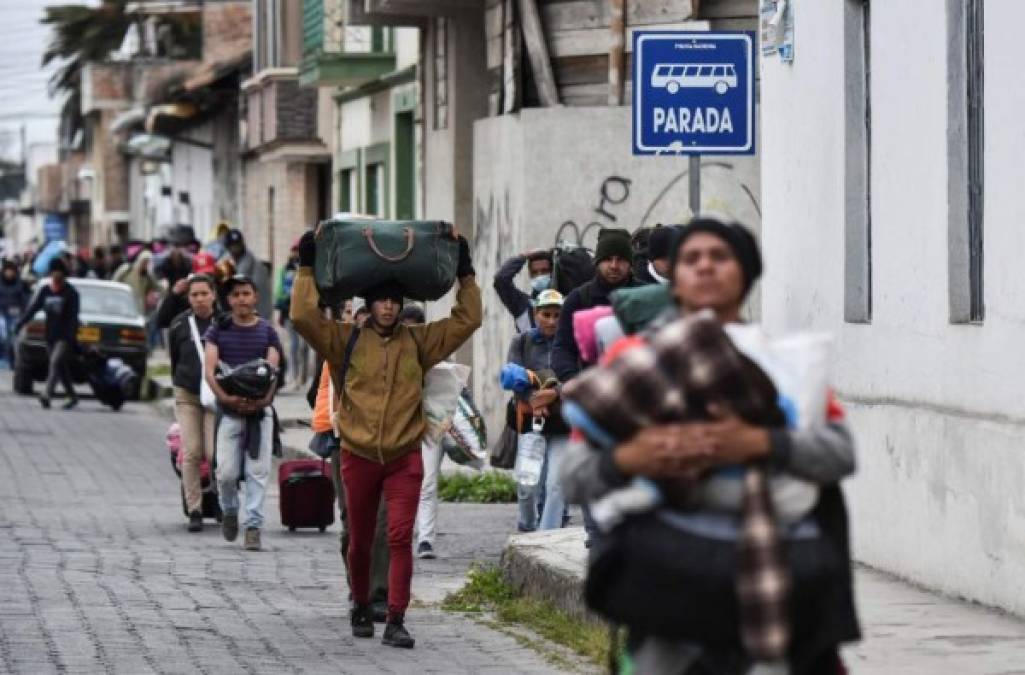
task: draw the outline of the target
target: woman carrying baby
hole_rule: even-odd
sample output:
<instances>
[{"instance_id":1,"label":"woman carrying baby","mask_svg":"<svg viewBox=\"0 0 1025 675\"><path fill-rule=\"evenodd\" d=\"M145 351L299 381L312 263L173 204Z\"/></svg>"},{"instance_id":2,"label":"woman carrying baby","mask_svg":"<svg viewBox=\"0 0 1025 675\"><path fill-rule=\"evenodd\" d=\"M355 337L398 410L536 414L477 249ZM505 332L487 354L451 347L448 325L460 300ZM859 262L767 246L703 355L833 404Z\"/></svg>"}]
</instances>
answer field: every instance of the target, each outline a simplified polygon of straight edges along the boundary
<instances>
[{"instance_id":1,"label":"woman carrying baby","mask_svg":"<svg viewBox=\"0 0 1025 675\"><path fill-rule=\"evenodd\" d=\"M593 610L628 629L627 647L619 663L624 672L663 674L843 674L839 645L861 638L852 593L846 508L838 482L855 472L854 446L840 406L830 393L823 396L812 419L797 420L788 388L747 339L756 326L744 326L740 308L763 268L756 240L743 226L697 217L681 230L673 246L670 289L677 306L638 335L625 338L608 352L602 364L563 388L563 415L577 430L560 473L568 501L589 504L602 531L592 551L584 597Z\"/></svg>"}]
</instances>

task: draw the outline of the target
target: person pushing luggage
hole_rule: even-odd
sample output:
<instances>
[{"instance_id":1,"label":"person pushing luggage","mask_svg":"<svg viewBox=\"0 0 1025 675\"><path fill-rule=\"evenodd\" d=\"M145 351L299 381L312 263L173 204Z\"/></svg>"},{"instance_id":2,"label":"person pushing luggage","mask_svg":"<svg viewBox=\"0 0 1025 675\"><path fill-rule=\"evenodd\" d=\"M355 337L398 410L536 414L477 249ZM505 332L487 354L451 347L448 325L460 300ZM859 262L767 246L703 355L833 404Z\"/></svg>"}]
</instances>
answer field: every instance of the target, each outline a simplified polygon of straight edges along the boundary
<instances>
[{"instance_id":1,"label":"person pushing luggage","mask_svg":"<svg viewBox=\"0 0 1025 675\"><path fill-rule=\"evenodd\" d=\"M412 538L423 473L420 445L425 429L422 401L424 373L456 351L482 324L482 302L466 240L459 236L457 275L459 287L450 317L421 326L400 325L397 318L407 292L397 283L383 283L363 293L371 314L363 330L325 318L317 305L320 298L312 270L316 256L314 233L309 230L300 241L300 264L292 291L291 318L299 334L330 364L333 378L345 369L345 381L335 381L340 401L335 415L342 445L342 476L345 488L350 532L349 568L354 606L349 617L354 637L370 638L374 632L369 596L371 552L378 508L382 492L387 503L388 535L390 555L388 616L382 642L386 646L412 648L415 642L404 626L404 615L409 603L413 567Z\"/></svg>"}]
</instances>

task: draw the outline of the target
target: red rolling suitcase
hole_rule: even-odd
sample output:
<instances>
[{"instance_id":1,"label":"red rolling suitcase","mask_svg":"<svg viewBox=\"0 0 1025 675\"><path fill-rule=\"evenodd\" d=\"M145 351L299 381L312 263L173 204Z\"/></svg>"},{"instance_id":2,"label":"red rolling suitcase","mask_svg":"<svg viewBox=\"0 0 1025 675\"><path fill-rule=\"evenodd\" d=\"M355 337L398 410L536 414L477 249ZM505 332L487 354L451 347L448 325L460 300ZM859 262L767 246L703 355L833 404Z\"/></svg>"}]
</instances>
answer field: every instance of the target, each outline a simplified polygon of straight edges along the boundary
<instances>
[{"instance_id":1,"label":"red rolling suitcase","mask_svg":"<svg viewBox=\"0 0 1025 675\"><path fill-rule=\"evenodd\" d=\"M301 528L317 528L322 532L335 521L335 490L328 472L326 460L294 460L281 463L279 467L279 504L282 524L291 531Z\"/></svg>"}]
</instances>

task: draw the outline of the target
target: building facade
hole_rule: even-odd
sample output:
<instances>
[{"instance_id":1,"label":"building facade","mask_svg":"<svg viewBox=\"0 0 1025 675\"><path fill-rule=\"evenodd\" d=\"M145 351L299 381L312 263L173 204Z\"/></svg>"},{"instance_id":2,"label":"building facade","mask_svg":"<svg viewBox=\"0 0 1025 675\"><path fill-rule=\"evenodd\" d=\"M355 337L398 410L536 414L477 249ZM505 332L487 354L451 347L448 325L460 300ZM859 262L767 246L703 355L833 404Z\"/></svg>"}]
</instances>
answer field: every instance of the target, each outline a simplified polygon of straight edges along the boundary
<instances>
[{"instance_id":1,"label":"building facade","mask_svg":"<svg viewBox=\"0 0 1025 675\"><path fill-rule=\"evenodd\" d=\"M304 49L299 82L331 92L335 106L332 117L334 124L330 211L359 213L397 219L413 219L420 213L418 151L421 125L417 76L419 56L419 30L414 27L365 26L352 24L344 0L304 0Z\"/></svg>"},{"instance_id":2,"label":"building facade","mask_svg":"<svg viewBox=\"0 0 1025 675\"><path fill-rule=\"evenodd\" d=\"M1025 93L1019 70L1017 26L1025 19L1025 6L1012 0L945 0L925 4L845 0L794 3L795 60L790 66L773 57L762 57L762 130L763 240L767 271L763 284L764 322L774 330L822 329L836 335L835 384L846 405L859 446L859 473L849 486L855 553L863 561L940 590L1019 613L1025 612L1025 498L1021 438L1025 423L1020 404L1025 365L1019 346L1025 336L1025 281L1018 266L1018 253L1025 249L1020 192L1025 135L1018 120Z\"/></svg>"},{"instance_id":3,"label":"building facade","mask_svg":"<svg viewBox=\"0 0 1025 675\"><path fill-rule=\"evenodd\" d=\"M334 135L333 106L329 91L300 85L299 76L303 53L304 11L303 2L280 0L253 0L253 75L242 84L241 150L243 154L242 196L243 212L241 227L254 254L278 267L287 260L291 246L305 230L329 214L331 193L330 162Z\"/></svg>"},{"instance_id":4,"label":"building facade","mask_svg":"<svg viewBox=\"0 0 1025 675\"><path fill-rule=\"evenodd\" d=\"M662 0L628 3L622 21L613 21L612 4L603 0L566 3L549 0L471 0L378 1L348 0L350 19L376 25L413 25L421 28L422 190L425 217L451 220L471 239L478 279L484 289L485 325L458 357L474 365L474 394L492 428L501 429L505 398L497 383L502 361L515 327L490 284L503 259L529 249L554 246L559 240L593 247L600 227L623 227L633 232L641 226L685 221L690 215L686 157L633 157L630 126L632 31L642 29L755 30L758 4L753 0ZM753 157L706 158L702 165L702 208L725 212L757 229L760 224L759 164ZM429 307L429 316L449 311L444 300Z\"/></svg>"}]
</instances>

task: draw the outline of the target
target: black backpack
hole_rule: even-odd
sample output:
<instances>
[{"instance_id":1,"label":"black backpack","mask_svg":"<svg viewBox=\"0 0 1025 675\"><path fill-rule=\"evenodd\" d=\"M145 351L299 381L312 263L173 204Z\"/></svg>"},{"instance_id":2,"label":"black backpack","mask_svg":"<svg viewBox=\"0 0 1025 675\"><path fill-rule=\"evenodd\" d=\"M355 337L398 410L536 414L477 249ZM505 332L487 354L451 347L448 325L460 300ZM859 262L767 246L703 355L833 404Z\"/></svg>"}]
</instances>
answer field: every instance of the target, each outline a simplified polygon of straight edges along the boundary
<instances>
[{"instance_id":1,"label":"black backpack","mask_svg":"<svg viewBox=\"0 0 1025 675\"><path fill-rule=\"evenodd\" d=\"M594 278L595 274L595 268L592 253L587 249L582 247L563 244L552 250L553 262L553 270L552 275L553 287L565 296L575 289Z\"/></svg>"}]
</instances>

